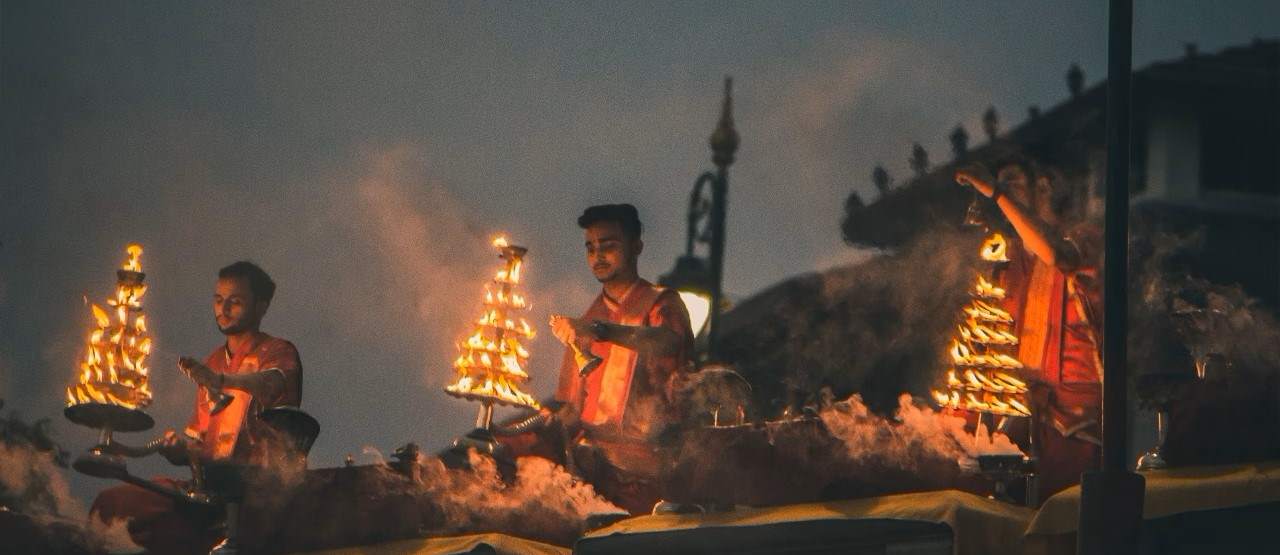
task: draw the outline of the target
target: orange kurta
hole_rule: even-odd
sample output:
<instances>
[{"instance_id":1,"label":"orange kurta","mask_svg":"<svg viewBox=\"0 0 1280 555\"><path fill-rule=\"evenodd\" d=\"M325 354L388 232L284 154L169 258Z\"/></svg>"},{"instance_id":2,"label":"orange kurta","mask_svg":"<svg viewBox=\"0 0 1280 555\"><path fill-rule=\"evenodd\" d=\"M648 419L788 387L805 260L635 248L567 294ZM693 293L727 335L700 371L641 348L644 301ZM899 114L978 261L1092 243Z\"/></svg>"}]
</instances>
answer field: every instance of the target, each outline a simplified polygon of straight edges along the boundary
<instances>
[{"instance_id":1,"label":"orange kurta","mask_svg":"<svg viewBox=\"0 0 1280 555\"><path fill-rule=\"evenodd\" d=\"M203 454L210 459L234 458L246 463L253 459L255 445L262 436L261 423L254 416L269 408L300 405L302 386L302 368L297 349L289 342L260 332L255 338L235 353L228 351L225 344L217 348L205 358L204 364L216 372L227 374L242 374L277 369L282 375L284 386L274 399L256 399L244 391L228 388L224 391L236 399L219 414L210 416L206 388L200 387L197 393L193 414L185 430L187 435L203 442Z\"/></svg>"},{"instance_id":2,"label":"orange kurta","mask_svg":"<svg viewBox=\"0 0 1280 555\"><path fill-rule=\"evenodd\" d=\"M681 337L681 347L674 353L662 356L638 352L613 343L598 341L592 343L591 352L603 359L602 364L586 378L584 394L572 350L567 348L561 365L556 400L573 405L579 413L584 429L593 434L616 437L646 438L677 417L672 412L672 391L676 375L683 371L693 351L693 337L685 307L676 292L658 287L644 280L639 280L620 299L614 300L602 292L582 316L585 320L597 320L632 326L665 327Z\"/></svg>"},{"instance_id":3,"label":"orange kurta","mask_svg":"<svg viewBox=\"0 0 1280 555\"><path fill-rule=\"evenodd\" d=\"M1016 242L1010 245L1010 264L1001 281L1008 293L1005 307L1015 319L1019 340L1018 358L1037 380L1046 387L1050 397L1036 407L1040 424L1037 440L1041 457L1042 493L1050 494L1077 482L1080 472L1093 466L1098 455L1097 440L1101 393L1100 346L1098 342L1099 323L1095 308L1099 306L1096 286L1097 254L1091 247L1097 243L1095 227L1081 226L1071 231L1067 238L1081 253L1082 267L1065 272L1039 259Z\"/></svg>"}]
</instances>

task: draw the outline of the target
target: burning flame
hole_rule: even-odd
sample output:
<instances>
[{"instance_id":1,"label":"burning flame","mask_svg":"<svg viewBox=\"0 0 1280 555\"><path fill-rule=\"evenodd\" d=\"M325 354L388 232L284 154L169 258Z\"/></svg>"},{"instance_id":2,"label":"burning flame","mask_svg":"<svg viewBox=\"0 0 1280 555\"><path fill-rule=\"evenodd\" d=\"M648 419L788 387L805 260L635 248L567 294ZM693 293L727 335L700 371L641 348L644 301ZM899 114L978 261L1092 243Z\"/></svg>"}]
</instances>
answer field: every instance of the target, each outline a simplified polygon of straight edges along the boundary
<instances>
[{"instance_id":1,"label":"burning flame","mask_svg":"<svg viewBox=\"0 0 1280 555\"><path fill-rule=\"evenodd\" d=\"M981 323L973 319L968 319L966 323L958 328L960 336L966 342L978 343L990 345L1014 345L1018 344L1018 339L1016 335L1008 331L999 330Z\"/></svg>"},{"instance_id":2,"label":"burning flame","mask_svg":"<svg viewBox=\"0 0 1280 555\"><path fill-rule=\"evenodd\" d=\"M1007 243L1003 235L999 233L994 233L986 239L982 245L980 253L983 260L991 262L1008 262L1007 253Z\"/></svg>"},{"instance_id":3,"label":"burning flame","mask_svg":"<svg viewBox=\"0 0 1280 555\"><path fill-rule=\"evenodd\" d=\"M978 353L973 351L966 345L959 341L954 341L950 352L953 362L956 366L969 367L983 367L1005 369L1019 369L1023 367L1022 363L1014 357L1003 353Z\"/></svg>"},{"instance_id":4,"label":"burning flame","mask_svg":"<svg viewBox=\"0 0 1280 555\"><path fill-rule=\"evenodd\" d=\"M531 396L518 389L513 382L500 376L492 376L486 377L481 380L474 379L470 376L463 376L456 382L446 387L446 391L461 397L476 399L488 398L511 404L539 408L537 401Z\"/></svg>"},{"instance_id":5,"label":"burning flame","mask_svg":"<svg viewBox=\"0 0 1280 555\"><path fill-rule=\"evenodd\" d=\"M980 300L974 299L971 304L963 309L964 313L970 318L982 321L998 323L1013 323L1013 318L1007 311Z\"/></svg>"},{"instance_id":6,"label":"burning flame","mask_svg":"<svg viewBox=\"0 0 1280 555\"><path fill-rule=\"evenodd\" d=\"M990 393L983 393L980 399L977 393L965 393L962 398L957 395L948 398L948 402L945 406L958 409L984 412L1006 416L1030 416L1031 412L1025 405L1016 399L1011 397L1004 398ZM935 400L939 399L935 391Z\"/></svg>"},{"instance_id":7,"label":"burning flame","mask_svg":"<svg viewBox=\"0 0 1280 555\"><path fill-rule=\"evenodd\" d=\"M146 318L140 305L147 288L142 282L140 257L144 249L136 243L126 246L128 257L120 269L137 275L121 275L114 295L105 302L115 310L108 311L96 304L89 305L96 328L88 336L85 357L80 363L76 383L66 389L67 404L99 403L116 405L128 408L143 408L150 403L152 396L149 386L149 372L146 359L151 354L152 342L147 335Z\"/></svg>"},{"instance_id":8,"label":"burning flame","mask_svg":"<svg viewBox=\"0 0 1280 555\"><path fill-rule=\"evenodd\" d=\"M993 284L980 274L974 288L974 294L980 298L1000 300L1005 298L1006 294L1006 290Z\"/></svg>"},{"instance_id":9,"label":"burning flame","mask_svg":"<svg viewBox=\"0 0 1280 555\"><path fill-rule=\"evenodd\" d=\"M524 249L510 245L505 236L499 236L491 244L500 251L505 263L494 275L493 284L485 287L482 317L476 320L472 334L458 344L459 354L453 364L459 378L445 389L449 394L467 399L538 408L539 404L533 397L520 390L519 384L530 379L526 369L530 353L521 342L535 337L535 332L525 319L511 316L511 312L529 309L527 298L515 290L520 281Z\"/></svg>"}]
</instances>

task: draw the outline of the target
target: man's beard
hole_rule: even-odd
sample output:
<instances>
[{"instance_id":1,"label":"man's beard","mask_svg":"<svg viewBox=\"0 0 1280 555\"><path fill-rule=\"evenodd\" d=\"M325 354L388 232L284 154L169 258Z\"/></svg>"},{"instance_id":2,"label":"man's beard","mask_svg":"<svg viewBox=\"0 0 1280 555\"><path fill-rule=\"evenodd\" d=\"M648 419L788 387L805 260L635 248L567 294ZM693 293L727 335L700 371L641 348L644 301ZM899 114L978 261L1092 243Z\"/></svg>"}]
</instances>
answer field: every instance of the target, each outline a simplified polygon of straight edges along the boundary
<instances>
[{"instance_id":1,"label":"man's beard","mask_svg":"<svg viewBox=\"0 0 1280 555\"><path fill-rule=\"evenodd\" d=\"M602 276L596 273L593 267L593 275L601 284L606 283L612 281L617 278L620 272L618 268L611 268L608 273Z\"/></svg>"},{"instance_id":2,"label":"man's beard","mask_svg":"<svg viewBox=\"0 0 1280 555\"><path fill-rule=\"evenodd\" d=\"M241 333L251 328L251 323L243 319L236 321L225 327L217 323L215 318L215 325L223 335L233 335Z\"/></svg>"}]
</instances>

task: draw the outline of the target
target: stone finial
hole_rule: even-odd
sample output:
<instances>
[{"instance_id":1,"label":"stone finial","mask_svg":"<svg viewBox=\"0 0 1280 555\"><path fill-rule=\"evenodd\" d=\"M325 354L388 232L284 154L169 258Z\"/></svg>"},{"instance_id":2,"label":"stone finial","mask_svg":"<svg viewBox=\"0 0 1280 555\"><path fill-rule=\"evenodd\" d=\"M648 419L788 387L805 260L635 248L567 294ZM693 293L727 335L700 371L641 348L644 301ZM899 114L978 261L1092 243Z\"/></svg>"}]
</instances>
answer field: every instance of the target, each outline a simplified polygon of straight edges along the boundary
<instances>
[{"instance_id":1,"label":"stone finial","mask_svg":"<svg viewBox=\"0 0 1280 555\"><path fill-rule=\"evenodd\" d=\"M953 151L954 158L959 159L967 153L969 136L967 132L962 125L958 124L949 136L949 140Z\"/></svg>"},{"instance_id":2,"label":"stone finial","mask_svg":"<svg viewBox=\"0 0 1280 555\"><path fill-rule=\"evenodd\" d=\"M724 84L724 96L721 116L717 126L710 137L709 141L713 154L713 163L723 169L733 163L735 153L739 145L739 136L734 127L732 112L732 77L726 77Z\"/></svg>"},{"instance_id":3,"label":"stone finial","mask_svg":"<svg viewBox=\"0 0 1280 555\"><path fill-rule=\"evenodd\" d=\"M927 172L929 168L929 161L927 152L921 144L917 142L912 144L911 156L909 160L909 165L917 176L924 176Z\"/></svg>"},{"instance_id":4,"label":"stone finial","mask_svg":"<svg viewBox=\"0 0 1280 555\"><path fill-rule=\"evenodd\" d=\"M999 130L999 118L994 106L990 106L984 114L982 120L983 131L986 135L989 142L994 142L998 136Z\"/></svg>"},{"instance_id":5,"label":"stone finial","mask_svg":"<svg viewBox=\"0 0 1280 555\"><path fill-rule=\"evenodd\" d=\"M1082 92L1084 84L1084 75L1082 70L1078 64L1073 63L1070 67L1067 74L1067 82L1069 91L1072 98L1078 97Z\"/></svg>"}]
</instances>

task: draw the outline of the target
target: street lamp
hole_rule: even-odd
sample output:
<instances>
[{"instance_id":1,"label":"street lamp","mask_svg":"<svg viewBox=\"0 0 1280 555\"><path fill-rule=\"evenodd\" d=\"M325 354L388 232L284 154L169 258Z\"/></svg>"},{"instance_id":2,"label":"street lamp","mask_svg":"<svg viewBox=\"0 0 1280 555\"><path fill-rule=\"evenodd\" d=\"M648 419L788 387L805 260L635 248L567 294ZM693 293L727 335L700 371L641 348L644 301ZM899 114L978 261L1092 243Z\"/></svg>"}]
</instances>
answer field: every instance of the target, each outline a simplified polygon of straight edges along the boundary
<instances>
[{"instance_id":1,"label":"street lamp","mask_svg":"<svg viewBox=\"0 0 1280 555\"><path fill-rule=\"evenodd\" d=\"M710 274L704 259L689 253L678 258L675 266L671 272L660 277L659 284L668 288L675 289L683 302L690 319L690 327L696 339L701 339L704 334L710 314L711 300Z\"/></svg>"},{"instance_id":2,"label":"street lamp","mask_svg":"<svg viewBox=\"0 0 1280 555\"><path fill-rule=\"evenodd\" d=\"M728 168L732 163L740 140L732 119L732 78L725 77L722 111L717 126L709 138L713 161L718 171L706 171L697 178L690 198L687 220L686 252L677 261L674 270L660 278L659 283L678 291L690 315L692 330L699 335L705 332L707 345L706 359L714 359L717 353L719 330L720 309L723 301L722 289L728 173ZM709 260L704 260L694 254L696 243L709 244ZM709 200L704 194L709 184Z\"/></svg>"}]
</instances>

